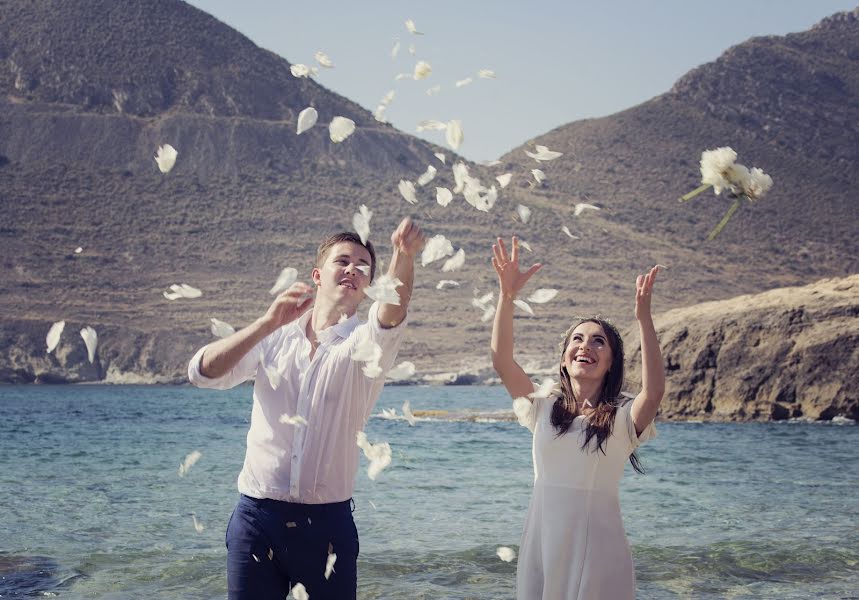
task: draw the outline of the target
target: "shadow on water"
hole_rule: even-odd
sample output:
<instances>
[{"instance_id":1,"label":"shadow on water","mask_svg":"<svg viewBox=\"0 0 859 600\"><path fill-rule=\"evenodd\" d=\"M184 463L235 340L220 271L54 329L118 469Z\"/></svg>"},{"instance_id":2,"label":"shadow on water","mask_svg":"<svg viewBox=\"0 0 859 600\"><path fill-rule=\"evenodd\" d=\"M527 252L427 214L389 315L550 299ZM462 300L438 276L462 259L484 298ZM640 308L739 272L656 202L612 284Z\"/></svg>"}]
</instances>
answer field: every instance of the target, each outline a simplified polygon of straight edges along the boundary
<instances>
[{"instance_id":1,"label":"shadow on water","mask_svg":"<svg viewBox=\"0 0 859 600\"><path fill-rule=\"evenodd\" d=\"M81 576L81 574L64 569L55 561L47 557L0 554L0 597L22 597L39 596L60 589Z\"/></svg>"}]
</instances>

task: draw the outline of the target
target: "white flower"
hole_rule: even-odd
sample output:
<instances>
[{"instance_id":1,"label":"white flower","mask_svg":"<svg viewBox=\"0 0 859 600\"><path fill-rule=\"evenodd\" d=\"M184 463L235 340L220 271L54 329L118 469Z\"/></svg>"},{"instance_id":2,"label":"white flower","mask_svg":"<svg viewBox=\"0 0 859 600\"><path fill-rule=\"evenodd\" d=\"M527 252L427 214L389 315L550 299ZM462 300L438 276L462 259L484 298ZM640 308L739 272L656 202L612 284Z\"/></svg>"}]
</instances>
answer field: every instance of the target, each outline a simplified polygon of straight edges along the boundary
<instances>
[{"instance_id":1,"label":"white flower","mask_svg":"<svg viewBox=\"0 0 859 600\"><path fill-rule=\"evenodd\" d=\"M298 274L297 268L287 267L282 270L275 283L269 291L269 295L277 295L288 288L297 280Z\"/></svg>"},{"instance_id":2,"label":"white flower","mask_svg":"<svg viewBox=\"0 0 859 600\"><path fill-rule=\"evenodd\" d=\"M397 380L401 380L408 379L414 375L415 371L415 364L409 361L404 361L389 370L386 375L387 379L396 381Z\"/></svg>"},{"instance_id":3,"label":"white flower","mask_svg":"<svg viewBox=\"0 0 859 600\"><path fill-rule=\"evenodd\" d=\"M529 222L531 215L531 209L519 203L516 208L516 212L520 219L523 224L527 224Z\"/></svg>"},{"instance_id":4,"label":"white flower","mask_svg":"<svg viewBox=\"0 0 859 600\"><path fill-rule=\"evenodd\" d=\"M440 280L436 286L436 290L442 290L447 288L458 287L460 285L457 281L451 280Z\"/></svg>"},{"instance_id":5,"label":"white flower","mask_svg":"<svg viewBox=\"0 0 859 600\"><path fill-rule=\"evenodd\" d=\"M451 191L446 188L442 187L436 187L436 197L437 203L443 207L445 207L452 201L453 195Z\"/></svg>"},{"instance_id":6,"label":"white flower","mask_svg":"<svg viewBox=\"0 0 859 600\"><path fill-rule=\"evenodd\" d=\"M191 299L200 297L202 294L201 290L184 283L180 284L172 284L170 287L170 292L167 291L163 292L164 297L171 301L179 298L184 298Z\"/></svg>"},{"instance_id":7,"label":"white flower","mask_svg":"<svg viewBox=\"0 0 859 600\"><path fill-rule=\"evenodd\" d=\"M730 182L727 178L728 169L736 162L737 154L731 147L721 147L713 150L707 150L702 153L700 161L701 180L702 184L708 184L713 186L716 194L719 194L723 188L730 187Z\"/></svg>"},{"instance_id":8,"label":"white flower","mask_svg":"<svg viewBox=\"0 0 859 600\"><path fill-rule=\"evenodd\" d=\"M370 231L369 223L373 213L364 205L360 205L359 211L353 215L353 226L357 234L358 233L363 244L366 244Z\"/></svg>"},{"instance_id":9,"label":"white flower","mask_svg":"<svg viewBox=\"0 0 859 600\"><path fill-rule=\"evenodd\" d=\"M461 121L457 120L452 120L447 123L446 132L446 142L453 150L457 150L462 143L464 138L461 125Z\"/></svg>"},{"instance_id":10,"label":"white flower","mask_svg":"<svg viewBox=\"0 0 859 600\"><path fill-rule=\"evenodd\" d=\"M396 288L402 285L402 281L395 277L391 277L388 273L378 277L372 285L366 287L364 291L367 296L373 300L383 304L400 305L400 298Z\"/></svg>"},{"instance_id":11,"label":"white flower","mask_svg":"<svg viewBox=\"0 0 859 600\"><path fill-rule=\"evenodd\" d=\"M491 78L493 79L496 78L496 73L492 70L486 69L482 69L478 71L478 77L486 79Z\"/></svg>"},{"instance_id":12,"label":"white flower","mask_svg":"<svg viewBox=\"0 0 859 600\"><path fill-rule=\"evenodd\" d=\"M450 241L444 235L438 234L427 241L422 252L421 261L421 265L425 266L437 260L455 253L453 247Z\"/></svg>"},{"instance_id":13,"label":"white flower","mask_svg":"<svg viewBox=\"0 0 859 600\"><path fill-rule=\"evenodd\" d=\"M196 450L189 453L184 459L179 468L178 473L180 477L184 477L184 476L197 461L202 457L202 453Z\"/></svg>"},{"instance_id":14,"label":"white flower","mask_svg":"<svg viewBox=\"0 0 859 600\"><path fill-rule=\"evenodd\" d=\"M432 67L428 62L424 61L420 61L415 64L413 75L413 79L418 80L424 79L430 75L432 71Z\"/></svg>"},{"instance_id":15,"label":"white flower","mask_svg":"<svg viewBox=\"0 0 859 600\"><path fill-rule=\"evenodd\" d=\"M400 180L398 187L400 193L405 200L411 204L416 204L417 202L415 188L414 184L410 181L404 180Z\"/></svg>"},{"instance_id":16,"label":"white flower","mask_svg":"<svg viewBox=\"0 0 859 600\"><path fill-rule=\"evenodd\" d=\"M335 116L329 124L329 132L331 141L335 143L340 143L350 136L355 131L355 123L350 119L340 116Z\"/></svg>"},{"instance_id":17,"label":"white flower","mask_svg":"<svg viewBox=\"0 0 859 600\"><path fill-rule=\"evenodd\" d=\"M155 159L159 169L163 173L168 173L174 166L178 152L170 144L166 144L159 147L156 154Z\"/></svg>"},{"instance_id":18,"label":"white flower","mask_svg":"<svg viewBox=\"0 0 859 600\"><path fill-rule=\"evenodd\" d=\"M499 182L499 184L502 189L506 187L510 182L512 178L512 173L507 173L498 176L497 175L495 179Z\"/></svg>"},{"instance_id":19,"label":"white flower","mask_svg":"<svg viewBox=\"0 0 859 600\"><path fill-rule=\"evenodd\" d=\"M519 397L513 400L513 410L520 425L527 427L528 423L528 417L532 407L531 401L525 397Z\"/></svg>"},{"instance_id":20,"label":"white flower","mask_svg":"<svg viewBox=\"0 0 859 600\"><path fill-rule=\"evenodd\" d=\"M451 272L460 269L464 265L465 257L464 249L460 248L451 258L445 261L442 268L442 272Z\"/></svg>"},{"instance_id":21,"label":"white flower","mask_svg":"<svg viewBox=\"0 0 859 600\"><path fill-rule=\"evenodd\" d=\"M65 320L53 323L46 337L47 353L50 354L58 345L63 330L65 326Z\"/></svg>"},{"instance_id":22,"label":"white flower","mask_svg":"<svg viewBox=\"0 0 859 600\"><path fill-rule=\"evenodd\" d=\"M318 117L318 113L314 107L307 107L299 113L297 121L297 134L299 135L311 128L316 124Z\"/></svg>"},{"instance_id":23,"label":"white flower","mask_svg":"<svg viewBox=\"0 0 859 600\"><path fill-rule=\"evenodd\" d=\"M446 157L444 153L438 152L433 155L443 164L447 163L446 162Z\"/></svg>"},{"instance_id":24,"label":"white flower","mask_svg":"<svg viewBox=\"0 0 859 600\"><path fill-rule=\"evenodd\" d=\"M333 63L330 59L325 53L321 51L317 51L314 55L315 60L323 67L328 68L334 68L335 65Z\"/></svg>"},{"instance_id":25,"label":"white flower","mask_svg":"<svg viewBox=\"0 0 859 600\"><path fill-rule=\"evenodd\" d=\"M90 363L94 363L95 354L98 342L98 337L96 332L91 326L86 326L79 332L84 341L88 354L88 359Z\"/></svg>"},{"instance_id":26,"label":"white flower","mask_svg":"<svg viewBox=\"0 0 859 600\"><path fill-rule=\"evenodd\" d=\"M527 298L528 302L540 304L548 302L555 298L558 293L558 289L545 288L541 288L536 290Z\"/></svg>"},{"instance_id":27,"label":"white flower","mask_svg":"<svg viewBox=\"0 0 859 600\"><path fill-rule=\"evenodd\" d=\"M415 23L412 19L407 19L405 22L405 26L409 33L416 35L423 35L422 32L417 31Z\"/></svg>"},{"instance_id":28,"label":"white flower","mask_svg":"<svg viewBox=\"0 0 859 600\"><path fill-rule=\"evenodd\" d=\"M595 210L599 211L601 209L595 205L584 203L576 203L574 209L574 216L578 216L586 210Z\"/></svg>"},{"instance_id":29,"label":"white flower","mask_svg":"<svg viewBox=\"0 0 859 600\"><path fill-rule=\"evenodd\" d=\"M459 80L455 82L455 87L462 87L469 84L473 82L473 78L469 77L466 78L461 80Z\"/></svg>"},{"instance_id":30,"label":"white flower","mask_svg":"<svg viewBox=\"0 0 859 600\"><path fill-rule=\"evenodd\" d=\"M528 303L520 299L514 299L513 303L531 316L535 316L533 310Z\"/></svg>"},{"instance_id":31,"label":"white flower","mask_svg":"<svg viewBox=\"0 0 859 600\"><path fill-rule=\"evenodd\" d=\"M549 150L546 146L540 145L535 146L536 151L535 153L524 151L526 155L532 158L538 162L550 161L562 156L562 153Z\"/></svg>"},{"instance_id":32,"label":"white flower","mask_svg":"<svg viewBox=\"0 0 859 600\"><path fill-rule=\"evenodd\" d=\"M750 171L749 177L747 181L747 185L743 188L745 195L752 200L758 199L768 192L773 184L772 177L765 173L759 168L754 167Z\"/></svg>"},{"instance_id":33,"label":"white flower","mask_svg":"<svg viewBox=\"0 0 859 600\"><path fill-rule=\"evenodd\" d=\"M433 165L429 165L424 173L417 179L417 183L419 186L423 186L430 182L436 176L437 170Z\"/></svg>"},{"instance_id":34,"label":"white flower","mask_svg":"<svg viewBox=\"0 0 859 600\"><path fill-rule=\"evenodd\" d=\"M211 324L211 333L217 337L222 338L227 337L235 332L235 328L229 324L216 318L210 318Z\"/></svg>"},{"instance_id":35,"label":"white flower","mask_svg":"<svg viewBox=\"0 0 859 600\"><path fill-rule=\"evenodd\" d=\"M506 562L511 562L516 556L515 551L508 547L501 546L497 549L496 553L500 559Z\"/></svg>"}]
</instances>

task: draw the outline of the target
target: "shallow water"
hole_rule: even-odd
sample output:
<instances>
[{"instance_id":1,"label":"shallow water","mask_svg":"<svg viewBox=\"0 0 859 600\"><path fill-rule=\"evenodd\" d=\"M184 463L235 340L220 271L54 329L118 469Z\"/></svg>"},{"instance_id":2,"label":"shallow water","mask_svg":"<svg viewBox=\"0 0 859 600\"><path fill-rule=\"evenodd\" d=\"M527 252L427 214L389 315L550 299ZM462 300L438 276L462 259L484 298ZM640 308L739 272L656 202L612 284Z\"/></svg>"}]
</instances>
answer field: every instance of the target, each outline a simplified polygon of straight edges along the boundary
<instances>
[{"instance_id":1,"label":"shallow water","mask_svg":"<svg viewBox=\"0 0 859 600\"><path fill-rule=\"evenodd\" d=\"M188 387L122 386L2 386L0 400L0 597L53 596L64 598L223 598L225 594L224 528L237 497L235 481L242 464L250 407L250 387L217 393ZM636 476L629 467L621 489L624 522L633 548L640 598L859 598L859 426L804 423L748 424L659 423L659 436L639 450L648 474ZM530 433L516 424L487 417L479 422L442 419L421 420L412 428L405 421L372 418L365 429L371 441L390 441L394 462L374 483L367 478L364 461L357 480L355 517L361 536L359 599L512 599L515 587L515 563L503 563L494 554L499 544L517 548L531 486ZM502 387L387 387L375 412L410 401L413 409L475 410L488 413L510 406ZM182 459L195 448L204 455L184 478L176 474ZM206 526L202 534L194 531L192 513Z\"/></svg>"}]
</instances>

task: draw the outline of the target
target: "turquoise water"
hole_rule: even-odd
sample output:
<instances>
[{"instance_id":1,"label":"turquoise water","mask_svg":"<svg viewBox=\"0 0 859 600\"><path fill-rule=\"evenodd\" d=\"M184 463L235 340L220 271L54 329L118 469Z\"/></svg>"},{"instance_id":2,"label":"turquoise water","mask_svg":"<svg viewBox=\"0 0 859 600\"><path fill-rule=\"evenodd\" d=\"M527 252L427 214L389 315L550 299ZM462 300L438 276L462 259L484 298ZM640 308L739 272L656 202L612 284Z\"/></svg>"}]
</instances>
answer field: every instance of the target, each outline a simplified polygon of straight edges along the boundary
<instances>
[{"instance_id":1,"label":"turquoise water","mask_svg":"<svg viewBox=\"0 0 859 600\"><path fill-rule=\"evenodd\" d=\"M235 481L242 464L250 407L250 387L217 393L185 387L83 386L31 387L3 386L0 397L0 597L51 596L62 598L223 598L225 594L225 526L237 497ZM801 423L751 424L659 423L659 436L640 450L648 474L636 476L628 467L621 491L624 520L634 553L640 598L859 598L859 426ZM371 419L365 430L371 441L390 441L394 463L374 482L367 479L364 461L357 480L355 517L361 536L359 599L508 599L514 597L515 566L495 557L497 545L517 547L532 482L529 432L516 424L486 417L480 421L420 420L414 428L401 420ZM501 387L388 387L376 408L399 408L407 398L415 409L499 411L511 405ZM200 461L181 479L177 466L192 449L203 452ZM192 514L206 527L200 534L195 530Z\"/></svg>"}]
</instances>

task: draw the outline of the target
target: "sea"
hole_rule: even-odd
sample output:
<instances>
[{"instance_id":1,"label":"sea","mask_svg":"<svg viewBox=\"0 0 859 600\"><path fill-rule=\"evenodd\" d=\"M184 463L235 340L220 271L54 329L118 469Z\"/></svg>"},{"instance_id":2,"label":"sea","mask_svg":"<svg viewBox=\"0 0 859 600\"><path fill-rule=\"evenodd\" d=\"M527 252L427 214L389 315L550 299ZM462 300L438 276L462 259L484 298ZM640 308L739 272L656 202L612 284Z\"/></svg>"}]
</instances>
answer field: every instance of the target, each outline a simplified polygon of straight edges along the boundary
<instances>
[{"instance_id":1,"label":"sea","mask_svg":"<svg viewBox=\"0 0 859 600\"><path fill-rule=\"evenodd\" d=\"M236 479L242 465L251 407L251 387L245 386L222 392L179 386L0 386L0 598L51 597L70 599L205 599L226 597L224 529L237 499ZM621 485L622 514L634 557L639 599L702 598L859 598L859 427L844 419L838 423L657 423L658 436L639 448L646 475L635 474L629 466ZM501 415L512 407L504 388L479 386L386 387L365 430L371 442L390 442L393 463L372 481L363 457L356 479L354 516L360 533L359 599L514 599L516 562L503 562L495 553L502 545L517 551L533 481L530 432ZM382 409L400 410L406 399L420 415L413 427L403 418L383 418ZM179 466L193 450L202 455L181 478Z\"/></svg>"}]
</instances>

